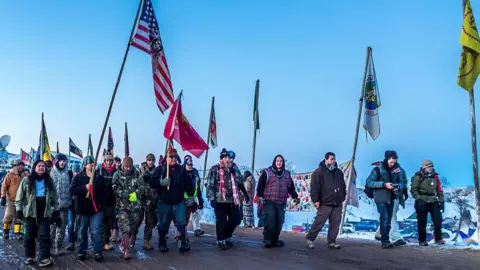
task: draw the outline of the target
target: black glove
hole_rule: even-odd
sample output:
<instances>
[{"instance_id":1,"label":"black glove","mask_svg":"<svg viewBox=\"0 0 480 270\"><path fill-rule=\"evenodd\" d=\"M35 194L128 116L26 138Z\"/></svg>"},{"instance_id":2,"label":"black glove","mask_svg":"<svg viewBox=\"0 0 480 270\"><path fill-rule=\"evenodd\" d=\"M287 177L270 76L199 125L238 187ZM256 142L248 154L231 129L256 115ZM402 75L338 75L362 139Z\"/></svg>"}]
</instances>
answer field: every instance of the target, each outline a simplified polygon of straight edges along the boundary
<instances>
[{"instance_id":1,"label":"black glove","mask_svg":"<svg viewBox=\"0 0 480 270\"><path fill-rule=\"evenodd\" d=\"M408 193L408 192L405 188L403 192L404 199L405 201L408 200L408 196L409 198Z\"/></svg>"},{"instance_id":2,"label":"black glove","mask_svg":"<svg viewBox=\"0 0 480 270\"><path fill-rule=\"evenodd\" d=\"M23 219L23 211L22 210L18 210L17 212L16 210L16 215L14 216L18 219Z\"/></svg>"},{"instance_id":3,"label":"black glove","mask_svg":"<svg viewBox=\"0 0 480 270\"><path fill-rule=\"evenodd\" d=\"M245 203L247 203L248 204L250 200L249 196L247 195L246 194L244 199Z\"/></svg>"},{"instance_id":4,"label":"black glove","mask_svg":"<svg viewBox=\"0 0 480 270\"><path fill-rule=\"evenodd\" d=\"M4 207L6 206L6 196L2 196L4 197L1 197L0 205Z\"/></svg>"},{"instance_id":5,"label":"black glove","mask_svg":"<svg viewBox=\"0 0 480 270\"><path fill-rule=\"evenodd\" d=\"M438 205L439 203L439 207L442 213L443 211L444 213L445 207L444 202L439 202Z\"/></svg>"}]
</instances>

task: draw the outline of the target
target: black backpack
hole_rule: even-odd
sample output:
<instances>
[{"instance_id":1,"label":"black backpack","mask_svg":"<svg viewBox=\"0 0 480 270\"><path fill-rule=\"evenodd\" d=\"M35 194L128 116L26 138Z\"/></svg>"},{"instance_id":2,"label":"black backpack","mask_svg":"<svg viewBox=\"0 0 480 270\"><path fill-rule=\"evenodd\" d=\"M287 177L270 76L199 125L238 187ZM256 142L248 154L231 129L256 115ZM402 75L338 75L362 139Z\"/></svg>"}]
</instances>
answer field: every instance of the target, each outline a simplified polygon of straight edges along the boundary
<instances>
[{"instance_id":1,"label":"black backpack","mask_svg":"<svg viewBox=\"0 0 480 270\"><path fill-rule=\"evenodd\" d=\"M367 183L365 183L365 187L364 191L368 198L374 198L374 189L367 186ZM374 169L377 175L377 182L379 178L380 180L380 169L377 167L374 168Z\"/></svg>"}]
</instances>

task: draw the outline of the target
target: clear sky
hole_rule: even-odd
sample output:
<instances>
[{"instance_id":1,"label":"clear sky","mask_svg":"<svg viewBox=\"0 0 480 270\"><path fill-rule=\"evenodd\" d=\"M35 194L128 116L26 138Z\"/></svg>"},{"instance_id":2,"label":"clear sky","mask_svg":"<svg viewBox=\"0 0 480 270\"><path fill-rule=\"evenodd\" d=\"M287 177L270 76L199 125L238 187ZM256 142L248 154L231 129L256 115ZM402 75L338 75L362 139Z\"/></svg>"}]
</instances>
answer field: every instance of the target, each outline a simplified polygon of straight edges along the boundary
<instances>
[{"instance_id":1,"label":"clear sky","mask_svg":"<svg viewBox=\"0 0 480 270\"><path fill-rule=\"evenodd\" d=\"M366 178L373 161L381 160L386 149L397 150L401 162L410 176L418 169L423 158L433 159L439 173L444 175L455 185L473 185L468 94L456 84L461 47L459 41L462 19L461 1L379 1L279 1L225 1L221 0L195 1L153 0L175 91L184 90L183 109L190 122L206 140L211 97L216 96L216 113L219 147L210 152L209 166L217 161L222 146L237 152L237 164L251 166L253 128L252 115L255 79L260 79L260 114L261 128L257 142L256 167L267 167L278 152L295 164L297 172L313 171L328 150L335 152L339 161L346 161L351 157L359 97L367 45L372 47L382 101L380 112L381 136L375 141L365 141L365 131L361 128L356 163L359 178ZM61 151L67 151L69 136L85 153L90 132L96 147L136 12L138 1L2 1L0 5L0 101L0 133L13 136L8 151L18 153L20 148L37 148L41 113L45 113L46 125L52 149L59 140ZM128 122L131 154L137 163L145 159L146 154L153 152L158 156L165 148L163 133L166 117L156 107L153 91L150 57L132 46L110 120L114 137L116 154L123 155L123 138L124 122ZM472 0L474 12L480 21L480 0ZM198 168L203 167L203 158L195 162Z\"/></svg>"}]
</instances>

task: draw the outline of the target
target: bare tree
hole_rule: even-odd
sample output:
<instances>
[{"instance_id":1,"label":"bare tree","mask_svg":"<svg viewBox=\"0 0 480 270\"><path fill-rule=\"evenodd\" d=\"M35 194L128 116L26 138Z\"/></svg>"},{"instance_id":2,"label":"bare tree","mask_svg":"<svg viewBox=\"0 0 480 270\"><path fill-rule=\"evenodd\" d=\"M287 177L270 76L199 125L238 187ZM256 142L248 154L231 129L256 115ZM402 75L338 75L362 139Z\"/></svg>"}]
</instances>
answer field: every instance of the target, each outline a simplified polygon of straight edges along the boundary
<instances>
[{"instance_id":1,"label":"bare tree","mask_svg":"<svg viewBox=\"0 0 480 270\"><path fill-rule=\"evenodd\" d=\"M446 192L445 195L446 202L452 203L457 206L460 214L459 224L458 227L457 232L453 240L454 242L458 238L460 230L463 224L463 221L471 218L471 214L469 210L474 208L470 203L468 199L469 195L473 194L474 188L472 187L468 187L464 189L457 189L451 192Z\"/></svg>"}]
</instances>

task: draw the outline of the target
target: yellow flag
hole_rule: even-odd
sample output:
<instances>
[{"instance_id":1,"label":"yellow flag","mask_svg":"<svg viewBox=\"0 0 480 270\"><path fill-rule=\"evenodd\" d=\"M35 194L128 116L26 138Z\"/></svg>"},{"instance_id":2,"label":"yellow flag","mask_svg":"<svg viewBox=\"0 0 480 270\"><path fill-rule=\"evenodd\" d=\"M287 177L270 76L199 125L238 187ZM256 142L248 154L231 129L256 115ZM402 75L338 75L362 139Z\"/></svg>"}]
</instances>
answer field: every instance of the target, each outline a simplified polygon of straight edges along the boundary
<instances>
[{"instance_id":1,"label":"yellow flag","mask_svg":"<svg viewBox=\"0 0 480 270\"><path fill-rule=\"evenodd\" d=\"M469 0L467 0L464 11L464 18L460 40L460 44L463 45L458 76L457 84L468 91L472 91L475 83L480 72L480 40L471 6Z\"/></svg>"}]
</instances>

